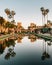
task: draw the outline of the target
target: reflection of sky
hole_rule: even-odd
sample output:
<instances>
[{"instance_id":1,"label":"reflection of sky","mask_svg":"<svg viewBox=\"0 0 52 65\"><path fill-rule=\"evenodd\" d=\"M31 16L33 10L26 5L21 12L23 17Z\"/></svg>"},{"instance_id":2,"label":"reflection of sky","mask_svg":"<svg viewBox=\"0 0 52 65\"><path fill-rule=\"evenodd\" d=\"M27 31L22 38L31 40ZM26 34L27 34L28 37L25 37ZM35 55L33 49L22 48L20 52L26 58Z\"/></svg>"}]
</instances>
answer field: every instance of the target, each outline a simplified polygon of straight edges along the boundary
<instances>
[{"instance_id":1,"label":"reflection of sky","mask_svg":"<svg viewBox=\"0 0 52 65\"><path fill-rule=\"evenodd\" d=\"M10 59L8 60L4 59L5 56L8 51L8 48L5 49L4 53L0 55L0 64L2 65L6 64L4 65L18 65L16 64L21 65L28 65L28 64L31 65L36 65L34 64L39 65L39 64L42 65L48 65L52 64L52 52L51 51L52 47L50 45L49 50L50 52L49 53L51 56L51 58L47 60L47 59L44 61L41 60L41 58L43 51L43 40L38 39L34 42L30 42L30 41L31 40L26 37L25 37L22 39L22 43L17 43L17 39L16 42L16 44L14 48L14 53L15 51L16 55L15 57L10 57ZM27 63L27 64L26 64L26 63Z\"/></svg>"},{"instance_id":2,"label":"reflection of sky","mask_svg":"<svg viewBox=\"0 0 52 65\"><path fill-rule=\"evenodd\" d=\"M51 12L52 11L52 0L0 0L0 16L3 16L4 18L7 18L5 13L4 13L4 10L5 8L9 8L10 10L15 10L16 13L16 15L15 15L15 19L17 23L18 21L21 21L24 26L24 27L27 27L29 25L30 22L34 22L34 23L37 23L38 26L39 24L41 25L43 23L41 22L41 12L40 12L40 7L42 7L42 6L46 8L49 8L50 9L49 18L50 20L52 20L52 13ZM40 22L40 23L39 22ZM27 24L28 23L28 24Z\"/></svg>"}]
</instances>

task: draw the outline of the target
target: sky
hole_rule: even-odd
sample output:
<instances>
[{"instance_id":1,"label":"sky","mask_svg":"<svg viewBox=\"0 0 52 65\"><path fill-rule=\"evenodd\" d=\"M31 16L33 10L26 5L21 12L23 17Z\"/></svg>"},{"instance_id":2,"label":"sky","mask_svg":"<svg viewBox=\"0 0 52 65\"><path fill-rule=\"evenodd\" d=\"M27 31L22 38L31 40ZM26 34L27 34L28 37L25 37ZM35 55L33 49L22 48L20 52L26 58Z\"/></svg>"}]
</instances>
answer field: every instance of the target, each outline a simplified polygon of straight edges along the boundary
<instances>
[{"instance_id":1,"label":"sky","mask_svg":"<svg viewBox=\"0 0 52 65\"><path fill-rule=\"evenodd\" d=\"M52 0L0 0L0 16L3 16L6 20L7 18L7 16L4 11L6 8L9 8L11 12L13 9L16 13L15 17L14 17L17 24L17 22L21 22L24 27L27 28L30 24L31 22L36 24L37 25L42 25L42 15L40 9L42 7L44 7L46 10L48 8L50 10L48 16L49 14L48 19L52 21Z\"/></svg>"}]
</instances>

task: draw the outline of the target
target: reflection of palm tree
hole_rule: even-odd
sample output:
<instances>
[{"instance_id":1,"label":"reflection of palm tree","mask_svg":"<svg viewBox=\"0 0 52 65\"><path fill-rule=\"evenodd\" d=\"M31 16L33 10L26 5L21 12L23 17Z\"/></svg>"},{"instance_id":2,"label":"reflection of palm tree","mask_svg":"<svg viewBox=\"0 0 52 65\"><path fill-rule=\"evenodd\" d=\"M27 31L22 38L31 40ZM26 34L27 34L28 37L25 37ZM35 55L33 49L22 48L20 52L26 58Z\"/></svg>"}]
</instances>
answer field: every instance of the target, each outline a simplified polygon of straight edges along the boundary
<instances>
[{"instance_id":1,"label":"reflection of palm tree","mask_svg":"<svg viewBox=\"0 0 52 65\"><path fill-rule=\"evenodd\" d=\"M45 60L47 57L49 60L50 56L48 53L44 52L41 58L43 60Z\"/></svg>"},{"instance_id":2,"label":"reflection of palm tree","mask_svg":"<svg viewBox=\"0 0 52 65\"><path fill-rule=\"evenodd\" d=\"M10 40L6 41L6 45L7 47L14 46L15 46L15 41L12 39L8 39Z\"/></svg>"},{"instance_id":3,"label":"reflection of palm tree","mask_svg":"<svg viewBox=\"0 0 52 65\"><path fill-rule=\"evenodd\" d=\"M13 48L9 48L8 51L11 53L14 49Z\"/></svg>"},{"instance_id":4,"label":"reflection of palm tree","mask_svg":"<svg viewBox=\"0 0 52 65\"><path fill-rule=\"evenodd\" d=\"M0 44L0 54L3 54L5 47L4 49L3 44Z\"/></svg>"},{"instance_id":5,"label":"reflection of palm tree","mask_svg":"<svg viewBox=\"0 0 52 65\"><path fill-rule=\"evenodd\" d=\"M51 45L51 41L48 41L47 43L50 47Z\"/></svg>"},{"instance_id":6,"label":"reflection of palm tree","mask_svg":"<svg viewBox=\"0 0 52 65\"><path fill-rule=\"evenodd\" d=\"M10 53L8 53L5 55L5 59L8 59L6 60L10 59Z\"/></svg>"},{"instance_id":7,"label":"reflection of palm tree","mask_svg":"<svg viewBox=\"0 0 52 65\"><path fill-rule=\"evenodd\" d=\"M50 56L47 52L46 56L49 60Z\"/></svg>"},{"instance_id":8,"label":"reflection of palm tree","mask_svg":"<svg viewBox=\"0 0 52 65\"><path fill-rule=\"evenodd\" d=\"M15 57L16 53L13 51L11 54L12 57Z\"/></svg>"},{"instance_id":9,"label":"reflection of palm tree","mask_svg":"<svg viewBox=\"0 0 52 65\"><path fill-rule=\"evenodd\" d=\"M16 53L14 51L14 48L12 49L13 48L9 48L8 51L9 52L5 55L5 59L7 59L7 60L11 58L9 57L15 57Z\"/></svg>"},{"instance_id":10,"label":"reflection of palm tree","mask_svg":"<svg viewBox=\"0 0 52 65\"><path fill-rule=\"evenodd\" d=\"M44 60L47 58L50 58L50 56L48 52L49 51L48 46L46 48L46 42L44 48L45 46L45 48L42 55L41 59ZM44 43L43 42L43 44L44 44Z\"/></svg>"}]
</instances>

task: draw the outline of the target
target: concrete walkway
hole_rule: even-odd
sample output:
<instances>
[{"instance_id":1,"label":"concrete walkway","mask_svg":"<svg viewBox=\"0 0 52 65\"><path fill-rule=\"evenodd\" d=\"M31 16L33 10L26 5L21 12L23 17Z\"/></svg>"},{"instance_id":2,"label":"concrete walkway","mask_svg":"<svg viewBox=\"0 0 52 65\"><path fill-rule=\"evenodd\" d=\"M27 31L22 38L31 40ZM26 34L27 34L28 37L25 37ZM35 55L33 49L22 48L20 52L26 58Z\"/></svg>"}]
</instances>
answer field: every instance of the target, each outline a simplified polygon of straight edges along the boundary
<instances>
[{"instance_id":1,"label":"concrete walkway","mask_svg":"<svg viewBox=\"0 0 52 65\"><path fill-rule=\"evenodd\" d=\"M42 38L46 40L51 40L52 42L52 36L45 34L43 34L31 33L38 37ZM3 40L12 36L16 36L15 32L14 34L9 34L0 36L0 40Z\"/></svg>"},{"instance_id":2,"label":"concrete walkway","mask_svg":"<svg viewBox=\"0 0 52 65\"><path fill-rule=\"evenodd\" d=\"M12 36L14 35L12 34L8 34L0 36L0 40L3 40Z\"/></svg>"},{"instance_id":3,"label":"concrete walkway","mask_svg":"<svg viewBox=\"0 0 52 65\"><path fill-rule=\"evenodd\" d=\"M35 35L46 40L51 40L52 42L52 36L43 34L39 34L35 33L33 34Z\"/></svg>"}]
</instances>

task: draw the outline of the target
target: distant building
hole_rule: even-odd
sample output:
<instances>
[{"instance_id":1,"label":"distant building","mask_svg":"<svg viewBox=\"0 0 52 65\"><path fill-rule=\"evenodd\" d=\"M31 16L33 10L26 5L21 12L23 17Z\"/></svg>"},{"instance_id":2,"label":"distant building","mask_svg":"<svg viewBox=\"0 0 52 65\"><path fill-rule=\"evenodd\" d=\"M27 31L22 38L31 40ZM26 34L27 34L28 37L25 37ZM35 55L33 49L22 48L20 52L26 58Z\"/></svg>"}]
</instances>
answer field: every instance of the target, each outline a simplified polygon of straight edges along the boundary
<instances>
[{"instance_id":1,"label":"distant building","mask_svg":"<svg viewBox=\"0 0 52 65\"><path fill-rule=\"evenodd\" d=\"M17 25L17 32L22 32L23 28L24 29L21 22L18 22Z\"/></svg>"},{"instance_id":2,"label":"distant building","mask_svg":"<svg viewBox=\"0 0 52 65\"><path fill-rule=\"evenodd\" d=\"M29 25L28 29L31 33L32 32L36 29L36 24L32 23L30 23L30 27Z\"/></svg>"}]
</instances>

